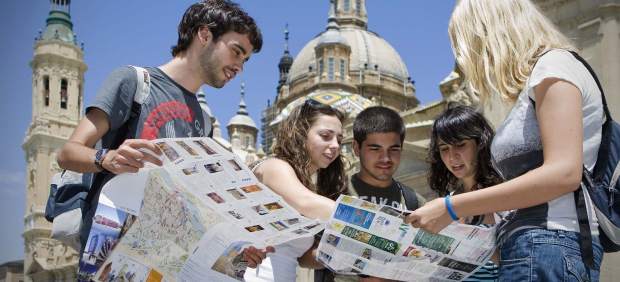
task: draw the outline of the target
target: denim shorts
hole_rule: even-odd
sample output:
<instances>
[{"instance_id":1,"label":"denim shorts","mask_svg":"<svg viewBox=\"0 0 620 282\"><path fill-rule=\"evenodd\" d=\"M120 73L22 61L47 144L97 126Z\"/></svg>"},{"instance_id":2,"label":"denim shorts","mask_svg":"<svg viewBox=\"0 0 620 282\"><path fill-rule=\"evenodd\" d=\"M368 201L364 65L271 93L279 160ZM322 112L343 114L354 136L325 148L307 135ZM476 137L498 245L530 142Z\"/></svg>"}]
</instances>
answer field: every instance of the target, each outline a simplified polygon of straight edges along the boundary
<instances>
[{"instance_id":1,"label":"denim shorts","mask_svg":"<svg viewBox=\"0 0 620 282\"><path fill-rule=\"evenodd\" d=\"M578 233L560 230L534 229L528 229L514 232L500 247L500 281L598 281L603 251L597 236L593 236L593 243L594 270L587 268L583 262L579 245L580 236Z\"/></svg>"}]
</instances>

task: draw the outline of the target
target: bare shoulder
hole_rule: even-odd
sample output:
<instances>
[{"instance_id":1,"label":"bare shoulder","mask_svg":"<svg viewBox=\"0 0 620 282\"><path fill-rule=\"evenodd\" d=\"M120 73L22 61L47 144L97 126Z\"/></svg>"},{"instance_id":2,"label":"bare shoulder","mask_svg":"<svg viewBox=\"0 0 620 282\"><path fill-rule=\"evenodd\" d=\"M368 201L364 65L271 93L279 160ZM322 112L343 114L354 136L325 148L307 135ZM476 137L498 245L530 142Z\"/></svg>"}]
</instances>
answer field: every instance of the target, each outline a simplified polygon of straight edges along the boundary
<instances>
[{"instance_id":1,"label":"bare shoulder","mask_svg":"<svg viewBox=\"0 0 620 282\"><path fill-rule=\"evenodd\" d=\"M272 158L265 160L256 170L265 173L280 172L293 171L293 169L289 163L281 159L277 158Z\"/></svg>"},{"instance_id":2,"label":"bare shoulder","mask_svg":"<svg viewBox=\"0 0 620 282\"><path fill-rule=\"evenodd\" d=\"M254 171L255 174L261 181L266 175L267 177L289 175L295 176L295 172L289 163L281 159L275 158L269 158L261 163Z\"/></svg>"}]
</instances>

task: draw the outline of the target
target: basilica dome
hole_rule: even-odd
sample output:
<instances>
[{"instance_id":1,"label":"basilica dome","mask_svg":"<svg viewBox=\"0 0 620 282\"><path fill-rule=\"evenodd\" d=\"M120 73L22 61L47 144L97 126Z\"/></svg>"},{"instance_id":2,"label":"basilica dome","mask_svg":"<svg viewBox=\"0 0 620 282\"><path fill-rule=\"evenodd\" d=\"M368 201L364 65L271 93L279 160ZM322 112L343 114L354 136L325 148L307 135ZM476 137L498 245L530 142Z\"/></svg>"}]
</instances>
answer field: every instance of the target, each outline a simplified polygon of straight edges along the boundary
<instances>
[{"instance_id":1,"label":"basilica dome","mask_svg":"<svg viewBox=\"0 0 620 282\"><path fill-rule=\"evenodd\" d=\"M368 100L370 104L385 106L400 112L415 108L420 104L415 95L415 88L406 65L399 54L390 43L376 33L368 29L368 15L366 9L366 0L330 0L327 23L325 29L309 40L291 62L288 47L288 25L285 31L285 45L284 53L279 65L279 76L276 99L263 113L263 151L270 153L283 113L289 111L299 105L298 101L304 101L310 97L323 97L325 93L339 93L343 96L352 97ZM357 113L344 108L348 115L348 123ZM322 103L335 106L328 101L318 101ZM344 128L352 129L350 124L344 124Z\"/></svg>"},{"instance_id":2,"label":"basilica dome","mask_svg":"<svg viewBox=\"0 0 620 282\"><path fill-rule=\"evenodd\" d=\"M340 27L340 35L344 38L351 49L349 68L350 71L355 72L365 68L373 71L377 65L382 75L386 74L404 82L408 79L409 75L407 68L397 51L385 40L375 33L356 26ZM326 38L324 34L332 31L326 30L308 42L303 48L294 60L289 73L288 78L289 83L294 81L309 72L309 67L316 69L315 47Z\"/></svg>"}]
</instances>

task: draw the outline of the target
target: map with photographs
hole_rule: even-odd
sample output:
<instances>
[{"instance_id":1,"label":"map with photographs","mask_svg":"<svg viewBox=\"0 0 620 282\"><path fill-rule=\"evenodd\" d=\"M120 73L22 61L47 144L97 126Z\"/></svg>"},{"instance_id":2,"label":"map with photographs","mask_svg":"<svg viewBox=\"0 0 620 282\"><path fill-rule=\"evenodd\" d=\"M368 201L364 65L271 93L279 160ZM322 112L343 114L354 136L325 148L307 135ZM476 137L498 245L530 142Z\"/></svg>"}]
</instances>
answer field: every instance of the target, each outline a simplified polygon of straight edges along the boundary
<instances>
[{"instance_id":1,"label":"map with photographs","mask_svg":"<svg viewBox=\"0 0 620 282\"><path fill-rule=\"evenodd\" d=\"M328 223L317 250L319 261L335 272L346 274L360 274L401 281L460 281L466 278L487 262L495 249L495 229L480 227L457 223L452 223L438 234L432 234L403 223L405 213L390 206L378 205L342 194L337 201L337 206Z\"/></svg>"},{"instance_id":2,"label":"map with photographs","mask_svg":"<svg viewBox=\"0 0 620 282\"><path fill-rule=\"evenodd\" d=\"M251 245L259 248L269 245L275 246L302 237L312 237L324 228L319 222L304 217L291 207L278 195L258 181L244 163L236 156L209 138L178 138L153 140L163 153L161 157L164 166L156 167L152 165L136 174L125 174L117 176L104 186L95 217L98 219L91 230L88 241L90 246L81 256L78 275L80 281L235 281L242 280L248 264L241 259L243 249Z\"/></svg>"}]
</instances>

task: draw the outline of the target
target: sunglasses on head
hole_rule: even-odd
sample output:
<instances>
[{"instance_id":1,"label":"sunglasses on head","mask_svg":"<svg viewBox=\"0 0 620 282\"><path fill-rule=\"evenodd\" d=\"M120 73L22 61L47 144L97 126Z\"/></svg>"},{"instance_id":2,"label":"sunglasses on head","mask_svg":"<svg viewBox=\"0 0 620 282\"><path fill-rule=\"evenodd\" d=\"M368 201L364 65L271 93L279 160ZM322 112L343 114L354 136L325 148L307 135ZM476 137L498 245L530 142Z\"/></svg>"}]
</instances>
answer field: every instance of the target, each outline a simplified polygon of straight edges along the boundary
<instances>
[{"instance_id":1,"label":"sunglasses on head","mask_svg":"<svg viewBox=\"0 0 620 282\"><path fill-rule=\"evenodd\" d=\"M306 113L312 110L316 110L323 107L324 107L328 106L324 104L317 101L313 99L307 99L301 107L301 113Z\"/></svg>"},{"instance_id":2,"label":"sunglasses on head","mask_svg":"<svg viewBox=\"0 0 620 282\"><path fill-rule=\"evenodd\" d=\"M313 99L308 99L304 102L304 106L309 106L314 107L325 106L322 103Z\"/></svg>"}]
</instances>

